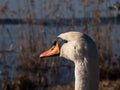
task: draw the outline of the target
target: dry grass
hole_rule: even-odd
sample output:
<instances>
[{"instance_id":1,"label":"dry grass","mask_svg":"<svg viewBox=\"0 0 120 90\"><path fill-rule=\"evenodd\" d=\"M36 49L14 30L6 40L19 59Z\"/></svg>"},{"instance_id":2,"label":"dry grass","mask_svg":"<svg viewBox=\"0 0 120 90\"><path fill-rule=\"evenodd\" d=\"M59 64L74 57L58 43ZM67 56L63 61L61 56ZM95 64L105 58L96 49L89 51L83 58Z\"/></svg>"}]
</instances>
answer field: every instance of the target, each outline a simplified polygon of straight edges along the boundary
<instances>
[{"instance_id":1,"label":"dry grass","mask_svg":"<svg viewBox=\"0 0 120 90\"><path fill-rule=\"evenodd\" d=\"M107 80L104 80L100 81L99 88L99 90L120 90L120 79L116 80L112 80L114 81ZM67 85L61 86L59 85L55 87L49 89L52 90L74 90L74 84L69 84L71 85Z\"/></svg>"},{"instance_id":2,"label":"dry grass","mask_svg":"<svg viewBox=\"0 0 120 90\"><path fill-rule=\"evenodd\" d=\"M58 86L55 87L50 90L74 90L74 84L72 84L70 85Z\"/></svg>"},{"instance_id":3,"label":"dry grass","mask_svg":"<svg viewBox=\"0 0 120 90\"><path fill-rule=\"evenodd\" d=\"M99 90L120 90L120 79L116 80L103 80L101 81L99 86Z\"/></svg>"}]
</instances>

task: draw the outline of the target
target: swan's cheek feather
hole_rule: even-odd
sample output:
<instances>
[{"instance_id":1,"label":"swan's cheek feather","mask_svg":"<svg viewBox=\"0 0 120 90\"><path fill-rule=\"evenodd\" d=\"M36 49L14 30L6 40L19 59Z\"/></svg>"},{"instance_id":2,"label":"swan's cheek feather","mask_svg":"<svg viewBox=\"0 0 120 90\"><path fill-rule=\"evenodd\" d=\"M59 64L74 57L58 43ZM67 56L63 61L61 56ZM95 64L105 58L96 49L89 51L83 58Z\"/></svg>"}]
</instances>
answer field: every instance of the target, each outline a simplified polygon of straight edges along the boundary
<instances>
[{"instance_id":1,"label":"swan's cheek feather","mask_svg":"<svg viewBox=\"0 0 120 90\"><path fill-rule=\"evenodd\" d=\"M67 50L61 50L60 55L60 56L65 58L69 60L71 60L72 56L71 58L71 51L70 53L69 49L65 49Z\"/></svg>"},{"instance_id":2,"label":"swan's cheek feather","mask_svg":"<svg viewBox=\"0 0 120 90\"><path fill-rule=\"evenodd\" d=\"M66 47L62 48L60 52L60 56L65 58L74 62L75 58L74 54L75 56L75 51L74 47ZM64 48L65 48L65 49L64 50Z\"/></svg>"}]
</instances>

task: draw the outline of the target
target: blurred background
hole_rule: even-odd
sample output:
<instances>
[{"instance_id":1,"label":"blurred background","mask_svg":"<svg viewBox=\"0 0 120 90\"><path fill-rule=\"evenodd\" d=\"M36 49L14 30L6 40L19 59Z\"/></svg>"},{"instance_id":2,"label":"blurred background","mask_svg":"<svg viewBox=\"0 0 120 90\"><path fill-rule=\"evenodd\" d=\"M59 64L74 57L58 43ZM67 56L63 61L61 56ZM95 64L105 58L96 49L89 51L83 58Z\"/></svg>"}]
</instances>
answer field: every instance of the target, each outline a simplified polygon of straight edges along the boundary
<instances>
[{"instance_id":1,"label":"blurred background","mask_svg":"<svg viewBox=\"0 0 120 90\"><path fill-rule=\"evenodd\" d=\"M120 31L120 0L0 0L0 90L74 90L74 64L71 62L59 57L54 57L42 59L39 58L39 54L50 47L52 45L51 43L54 38L61 33L69 31L78 31L83 32L87 34L93 38L97 45L99 56L100 79L99 90L120 90Z\"/></svg>"}]
</instances>

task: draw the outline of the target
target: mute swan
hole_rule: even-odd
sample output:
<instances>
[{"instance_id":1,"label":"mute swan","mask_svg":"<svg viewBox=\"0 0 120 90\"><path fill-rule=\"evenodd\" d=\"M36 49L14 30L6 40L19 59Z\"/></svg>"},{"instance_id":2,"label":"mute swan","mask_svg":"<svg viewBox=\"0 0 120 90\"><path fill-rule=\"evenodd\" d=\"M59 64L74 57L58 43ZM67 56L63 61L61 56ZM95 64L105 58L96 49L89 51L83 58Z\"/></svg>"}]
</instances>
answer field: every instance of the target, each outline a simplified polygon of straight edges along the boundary
<instances>
[{"instance_id":1,"label":"mute swan","mask_svg":"<svg viewBox=\"0 0 120 90\"><path fill-rule=\"evenodd\" d=\"M98 90L99 78L98 60L98 58L97 50L96 46L94 42L88 35L78 32L70 31L72 32L68 32L60 34L57 38L53 43L53 47L46 51L41 54L40 53L40 57L56 56L58 55L74 62L75 64L75 90Z\"/></svg>"}]
</instances>

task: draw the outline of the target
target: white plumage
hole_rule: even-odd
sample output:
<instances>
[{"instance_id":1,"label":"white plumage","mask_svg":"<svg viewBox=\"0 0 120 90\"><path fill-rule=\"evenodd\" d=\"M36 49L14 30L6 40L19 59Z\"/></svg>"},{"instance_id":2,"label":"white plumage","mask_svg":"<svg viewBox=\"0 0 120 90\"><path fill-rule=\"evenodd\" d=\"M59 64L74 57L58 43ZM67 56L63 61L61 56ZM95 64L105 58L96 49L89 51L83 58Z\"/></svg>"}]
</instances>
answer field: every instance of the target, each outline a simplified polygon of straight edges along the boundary
<instances>
[{"instance_id":1,"label":"white plumage","mask_svg":"<svg viewBox=\"0 0 120 90\"><path fill-rule=\"evenodd\" d=\"M99 80L99 74L98 59L98 55L96 45L92 39L87 35L79 32L65 32L67 33L63 33L58 36L60 38L67 41L67 43L64 43L60 49L60 56L72 61L75 63L75 90L98 90ZM42 58L42 55L41 56Z\"/></svg>"}]
</instances>

